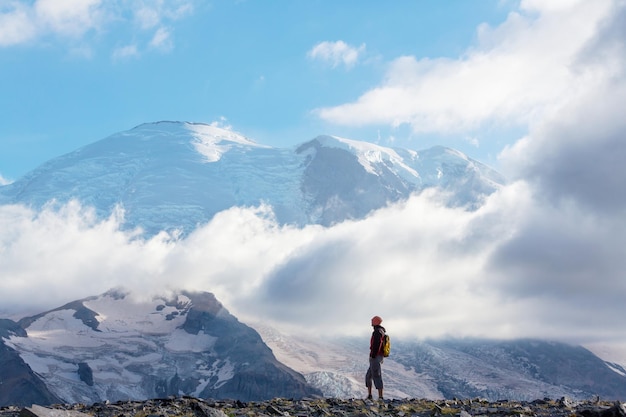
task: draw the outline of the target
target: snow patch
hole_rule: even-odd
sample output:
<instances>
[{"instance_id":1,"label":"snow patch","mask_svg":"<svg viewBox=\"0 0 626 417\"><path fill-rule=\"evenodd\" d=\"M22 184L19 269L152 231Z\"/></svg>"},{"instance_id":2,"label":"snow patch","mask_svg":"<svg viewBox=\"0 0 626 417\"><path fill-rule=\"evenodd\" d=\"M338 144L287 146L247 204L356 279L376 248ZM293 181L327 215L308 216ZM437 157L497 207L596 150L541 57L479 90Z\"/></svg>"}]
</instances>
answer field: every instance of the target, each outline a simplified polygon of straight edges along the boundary
<instances>
[{"instance_id":1,"label":"snow patch","mask_svg":"<svg viewBox=\"0 0 626 417\"><path fill-rule=\"evenodd\" d=\"M184 316L178 313L178 309L173 306L165 305L165 300L157 299L143 303L120 300L110 297L101 297L94 300L84 302L85 307L98 312L99 329L103 332L117 334L117 338L121 333L127 336L150 335L165 335L171 333L185 321Z\"/></svg>"},{"instance_id":2,"label":"snow patch","mask_svg":"<svg viewBox=\"0 0 626 417\"><path fill-rule=\"evenodd\" d=\"M211 350L218 338L213 336L208 335L201 331L196 335L188 333L181 329L177 329L172 332L164 346L168 350L174 352L197 352L197 353Z\"/></svg>"},{"instance_id":3,"label":"snow patch","mask_svg":"<svg viewBox=\"0 0 626 417\"><path fill-rule=\"evenodd\" d=\"M395 166L407 171L414 177L419 178L419 173L409 166L405 164L403 159L395 150L367 142L363 142L336 136L320 137L320 142L329 147L333 147L346 150L355 154L359 162L365 169L368 172L375 175L379 175L379 171L376 166L383 164L389 168ZM412 155L417 156L416 151Z\"/></svg>"},{"instance_id":4,"label":"snow patch","mask_svg":"<svg viewBox=\"0 0 626 417\"><path fill-rule=\"evenodd\" d=\"M231 363L229 359L224 360L226 361L221 361L216 363L214 367L215 375L217 378L217 382L214 384L214 388L219 388L227 382L234 377L235 373L234 374L235 366Z\"/></svg>"},{"instance_id":5,"label":"snow patch","mask_svg":"<svg viewBox=\"0 0 626 417\"><path fill-rule=\"evenodd\" d=\"M187 123L185 126L191 132L194 139L192 143L197 152L203 155L206 162L215 162L221 159L222 155L234 146L247 147L264 147L231 130L218 127L214 125L198 124Z\"/></svg>"},{"instance_id":6,"label":"snow patch","mask_svg":"<svg viewBox=\"0 0 626 417\"><path fill-rule=\"evenodd\" d=\"M79 347L97 347L102 346L103 342L93 337L91 329L80 320L73 317L74 310L61 310L49 313L36 320L28 327L27 332L28 338L19 338L15 337L9 340L24 342L21 344L27 344L36 345L46 349L53 350L71 343L72 346Z\"/></svg>"}]
</instances>

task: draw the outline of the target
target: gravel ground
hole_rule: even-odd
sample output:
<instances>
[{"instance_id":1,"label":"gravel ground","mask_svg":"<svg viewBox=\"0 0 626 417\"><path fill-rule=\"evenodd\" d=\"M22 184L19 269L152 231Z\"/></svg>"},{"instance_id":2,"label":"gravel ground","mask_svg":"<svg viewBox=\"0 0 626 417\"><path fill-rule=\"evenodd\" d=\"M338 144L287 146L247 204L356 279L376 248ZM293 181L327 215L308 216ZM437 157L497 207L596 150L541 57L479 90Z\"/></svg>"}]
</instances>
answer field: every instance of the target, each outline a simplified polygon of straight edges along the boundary
<instances>
[{"instance_id":1,"label":"gravel ground","mask_svg":"<svg viewBox=\"0 0 626 417\"><path fill-rule=\"evenodd\" d=\"M365 417L388 416L409 417L430 416L458 416L462 417L491 416L562 416L603 417L626 416L626 404L612 401L570 401L566 399L554 400L545 399L529 402L508 401L490 402L479 400L458 400L436 401L420 399L413 399L382 401L368 401L360 399L343 400L337 399L276 399L265 401L244 403L236 400L205 400L189 397L182 397L139 401L129 401L113 403L97 403L89 405L82 404L22 407L13 406L0 408L0 417L194 417L251 417L260 416L274 417L278 416L289 417Z\"/></svg>"}]
</instances>

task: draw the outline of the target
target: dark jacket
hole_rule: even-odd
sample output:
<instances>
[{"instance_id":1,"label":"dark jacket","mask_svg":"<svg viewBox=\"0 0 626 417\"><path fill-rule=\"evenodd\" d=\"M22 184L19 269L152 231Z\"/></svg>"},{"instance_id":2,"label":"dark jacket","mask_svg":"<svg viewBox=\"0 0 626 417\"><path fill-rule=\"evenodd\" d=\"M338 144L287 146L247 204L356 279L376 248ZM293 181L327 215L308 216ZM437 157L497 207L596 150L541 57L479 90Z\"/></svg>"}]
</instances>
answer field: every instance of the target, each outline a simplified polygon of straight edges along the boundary
<instances>
[{"instance_id":1,"label":"dark jacket","mask_svg":"<svg viewBox=\"0 0 626 417\"><path fill-rule=\"evenodd\" d=\"M383 345L385 332L385 328L379 325L374 327L370 342L370 357L374 358L377 356L383 356Z\"/></svg>"}]
</instances>

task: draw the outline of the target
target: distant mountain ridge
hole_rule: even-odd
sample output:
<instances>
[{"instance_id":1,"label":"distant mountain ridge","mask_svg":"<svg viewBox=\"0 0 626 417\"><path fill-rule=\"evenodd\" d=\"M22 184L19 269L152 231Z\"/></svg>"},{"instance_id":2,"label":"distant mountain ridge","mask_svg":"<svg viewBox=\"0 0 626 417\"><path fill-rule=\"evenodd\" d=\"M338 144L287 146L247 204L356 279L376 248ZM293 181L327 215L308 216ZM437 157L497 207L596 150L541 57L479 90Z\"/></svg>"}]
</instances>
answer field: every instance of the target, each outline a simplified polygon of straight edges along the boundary
<instances>
[{"instance_id":1,"label":"distant mountain ridge","mask_svg":"<svg viewBox=\"0 0 626 417\"><path fill-rule=\"evenodd\" d=\"M529 339L503 340L473 339L451 339L414 341L393 339L391 356L384 360L383 368L386 396L393 398L463 399L477 398L495 401L506 399L530 401L546 398L567 398L575 400L591 399L597 396L604 399L626 400L626 374L617 372L607 363L583 347L552 341ZM274 330L260 326L259 331L280 360L290 367L304 374L308 382L320 389L328 396L343 398L357 398L363 395L363 379L367 366L368 340L344 339L328 343L304 337L284 336ZM317 354L323 350L325 355Z\"/></svg>"},{"instance_id":2,"label":"distant mountain ridge","mask_svg":"<svg viewBox=\"0 0 626 417\"><path fill-rule=\"evenodd\" d=\"M359 398L364 393L363 379L367 366L368 340L286 337L269 328L259 327L260 334L231 315L212 294L204 292L178 292L149 299L135 299L132 294L118 289L69 303L49 311L19 320L0 320L0 406L61 403L90 403L106 401L141 400L183 395L200 398L251 400L312 397ZM565 397L576 400L590 399L596 396L606 399L626 399L626 377L584 348L560 343L529 339L502 341L472 339L411 341L394 338L392 354L384 363L385 394L389 398L419 398L436 399L469 398L528 400Z\"/></svg>"},{"instance_id":3,"label":"distant mountain ridge","mask_svg":"<svg viewBox=\"0 0 626 417\"><path fill-rule=\"evenodd\" d=\"M0 203L19 203L39 208L52 201L62 203L75 199L95 208L99 216L108 217L117 205L125 210L125 228L140 227L150 235L166 230L179 229L185 234L211 219L216 213L234 206L257 206L264 203L271 205L279 222L299 225L314 224L331 225L347 219L359 219L389 203L400 201L427 188L438 187L448 192L450 205L474 208L488 195L505 183L505 179L496 171L452 149L437 147L422 151L382 147L374 144L330 136L320 136L296 147L283 149L260 145L234 132L211 125L179 122L160 122L141 125L128 131L121 132L49 161L11 184L0 187Z\"/></svg>"},{"instance_id":4,"label":"distant mountain ridge","mask_svg":"<svg viewBox=\"0 0 626 417\"><path fill-rule=\"evenodd\" d=\"M1 381L25 381L21 384L0 383L0 405L41 403L46 404L59 400L70 403L112 401L188 395L204 398L236 398L243 401L269 399L276 397L297 398L319 394L301 375L277 361L256 331L237 320L208 292L182 292L149 300L133 300L128 293L114 289L104 294L75 301L44 313L21 319L17 324L5 319L0 324L0 363L13 362L13 368L3 367L0 371Z\"/></svg>"}]
</instances>

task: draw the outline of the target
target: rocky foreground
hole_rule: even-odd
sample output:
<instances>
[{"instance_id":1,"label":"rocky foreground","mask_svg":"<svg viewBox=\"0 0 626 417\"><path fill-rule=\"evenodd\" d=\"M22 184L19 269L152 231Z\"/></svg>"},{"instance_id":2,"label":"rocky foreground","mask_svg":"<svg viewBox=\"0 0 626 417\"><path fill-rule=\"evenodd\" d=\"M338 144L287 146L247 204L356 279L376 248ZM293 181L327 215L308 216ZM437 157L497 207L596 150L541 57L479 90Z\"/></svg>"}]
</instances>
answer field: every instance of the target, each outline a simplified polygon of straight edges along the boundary
<instances>
[{"instance_id":1,"label":"rocky foreground","mask_svg":"<svg viewBox=\"0 0 626 417\"><path fill-rule=\"evenodd\" d=\"M419 399L412 399L384 401L368 401L360 399L341 400L337 399L303 399L299 400L277 399L260 402L248 402L221 400L205 400L188 397L139 401L129 401L113 403L58 405L43 407L35 405L24 408L12 406L0 408L0 417L195 417L253 417L258 416L311 417L365 417L388 416L408 417L429 416L458 416L462 417L479 416L562 416L603 417L626 416L626 403L596 400L592 401L570 401L566 399L552 400L547 399L528 402L509 401L489 402L481 400L457 400L435 401Z\"/></svg>"}]
</instances>

